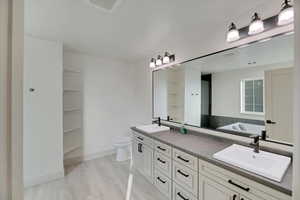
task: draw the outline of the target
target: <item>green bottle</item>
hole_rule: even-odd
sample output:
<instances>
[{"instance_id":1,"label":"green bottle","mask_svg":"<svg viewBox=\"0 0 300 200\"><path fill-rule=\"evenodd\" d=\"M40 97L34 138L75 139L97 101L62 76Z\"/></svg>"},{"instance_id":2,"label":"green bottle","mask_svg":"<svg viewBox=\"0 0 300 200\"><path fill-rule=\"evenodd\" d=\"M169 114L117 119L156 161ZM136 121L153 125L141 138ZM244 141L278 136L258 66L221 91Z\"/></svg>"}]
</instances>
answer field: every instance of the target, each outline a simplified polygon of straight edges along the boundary
<instances>
[{"instance_id":1,"label":"green bottle","mask_svg":"<svg viewBox=\"0 0 300 200\"><path fill-rule=\"evenodd\" d=\"M185 134L187 134L187 130L184 125L183 123L182 126L180 129L180 133Z\"/></svg>"}]
</instances>

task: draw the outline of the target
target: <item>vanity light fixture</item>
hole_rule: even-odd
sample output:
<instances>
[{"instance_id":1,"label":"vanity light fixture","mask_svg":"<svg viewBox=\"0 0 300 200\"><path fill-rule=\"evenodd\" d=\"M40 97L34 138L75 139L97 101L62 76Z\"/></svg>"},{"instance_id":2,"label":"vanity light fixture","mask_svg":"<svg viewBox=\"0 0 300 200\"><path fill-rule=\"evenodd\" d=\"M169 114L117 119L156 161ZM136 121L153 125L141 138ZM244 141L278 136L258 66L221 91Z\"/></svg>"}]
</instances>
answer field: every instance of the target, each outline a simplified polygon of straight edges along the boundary
<instances>
[{"instance_id":1,"label":"vanity light fixture","mask_svg":"<svg viewBox=\"0 0 300 200\"><path fill-rule=\"evenodd\" d=\"M252 15L251 25L250 23L248 34L250 35L254 35L260 33L264 31L264 23L259 16L258 13L254 13L253 17Z\"/></svg>"},{"instance_id":2,"label":"vanity light fixture","mask_svg":"<svg viewBox=\"0 0 300 200\"><path fill-rule=\"evenodd\" d=\"M156 64L156 62L154 58L152 58L149 65L150 68L155 68L156 66L155 62Z\"/></svg>"},{"instance_id":3,"label":"vanity light fixture","mask_svg":"<svg viewBox=\"0 0 300 200\"><path fill-rule=\"evenodd\" d=\"M149 67L153 69L157 67L161 67L161 66L169 64L173 62L175 62L175 54L170 54L169 52L165 52L164 56L158 55L157 59L153 58L150 61Z\"/></svg>"},{"instance_id":4,"label":"vanity light fixture","mask_svg":"<svg viewBox=\"0 0 300 200\"><path fill-rule=\"evenodd\" d=\"M234 42L244 38L264 32L277 27L279 26L283 26L292 24L294 21L294 9L292 4L292 0L283 0L282 7L281 5L280 13L277 15L272 16L263 20L260 17L256 11L252 17L250 25L239 29L237 29L235 24L233 23L230 24L229 29L227 33L227 42ZM293 34L293 30L289 32L285 34Z\"/></svg>"},{"instance_id":5,"label":"vanity light fixture","mask_svg":"<svg viewBox=\"0 0 300 200\"><path fill-rule=\"evenodd\" d=\"M163 64L167 64L170 63L170 54L167 52L165 52L165 54L163 58Z\"/></svg>"},{"instance_id":6,"label":"vanity light fixture","mask_svg":"<svg viewBox=\"0 0 300 200\"><path fill-rule=\"evenodd\" d=\"M156 66L161 66L162 64L162 57L159 55L156 60Z\"/></svg>"},{"instance_id":7,"label":"vanity light fixture","mask_svg":"<svg viewBox=\"0 0 300 200\"><path fill-rule=\"evenodd\" d=\"M233 23L231 23L229 27L229 29L227 35L227 42L232 42L236 41L240 39L239 30L237 29L235 24Z\"/></svg>"},{"instance_id":8,"label":"vanity light fixture","mask_svg":"<svg viewBox=\"0 0 300 200\"><path fill-rule=\"evenodd\" d=\"M283 2L281 10L278 16L278 25L280 26L289 24L293 22L294 20L294 10L292 5L290 5L291 0L284 0L284 4Z\"/></svg>"}]
</instances>

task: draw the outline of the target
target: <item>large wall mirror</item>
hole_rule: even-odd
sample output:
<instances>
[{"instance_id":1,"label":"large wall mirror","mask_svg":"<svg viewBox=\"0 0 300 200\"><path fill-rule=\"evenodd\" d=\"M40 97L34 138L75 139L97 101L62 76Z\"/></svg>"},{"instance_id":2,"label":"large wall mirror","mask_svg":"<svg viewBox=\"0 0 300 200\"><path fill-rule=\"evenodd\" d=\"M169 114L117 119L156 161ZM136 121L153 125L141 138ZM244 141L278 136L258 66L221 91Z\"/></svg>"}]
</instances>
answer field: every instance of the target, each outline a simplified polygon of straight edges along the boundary
<instances>
[{"instance_id":1,"label":"large wall mirror","mask_svg":"<svg viewBox=\"0 0 300 200\"><path fill-rule=\"evenodd\" d=\"M293 34L285 34L257 42L196 59L191 60L170 68L159 70L153 72L153 117L194 126L221 131L226 133L239 135L247 137L254 135L266 135L266 140L287 144L293 144L293 138L292 131L293 123L293 92L294 38Z\"/></svg>"}]
</instances>

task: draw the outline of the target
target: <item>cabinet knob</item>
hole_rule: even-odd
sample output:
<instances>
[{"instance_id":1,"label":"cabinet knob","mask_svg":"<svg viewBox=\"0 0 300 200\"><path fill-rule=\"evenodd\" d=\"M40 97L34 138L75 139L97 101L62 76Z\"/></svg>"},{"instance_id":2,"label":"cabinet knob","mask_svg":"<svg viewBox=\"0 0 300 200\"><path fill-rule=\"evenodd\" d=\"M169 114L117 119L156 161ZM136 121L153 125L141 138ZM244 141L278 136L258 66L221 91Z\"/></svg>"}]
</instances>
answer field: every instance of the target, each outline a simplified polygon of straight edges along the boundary
<instances>
[{"instance_id":1,"label":"cabinet knob","mask_svg":"<svg viewBox=\"0 0 300 200\"><path fill-rule=\"evenodd\" d=\"M30 88L29 90L30 92L34 92L36 90L34 88Z\"/></svg>"}]
</instances>

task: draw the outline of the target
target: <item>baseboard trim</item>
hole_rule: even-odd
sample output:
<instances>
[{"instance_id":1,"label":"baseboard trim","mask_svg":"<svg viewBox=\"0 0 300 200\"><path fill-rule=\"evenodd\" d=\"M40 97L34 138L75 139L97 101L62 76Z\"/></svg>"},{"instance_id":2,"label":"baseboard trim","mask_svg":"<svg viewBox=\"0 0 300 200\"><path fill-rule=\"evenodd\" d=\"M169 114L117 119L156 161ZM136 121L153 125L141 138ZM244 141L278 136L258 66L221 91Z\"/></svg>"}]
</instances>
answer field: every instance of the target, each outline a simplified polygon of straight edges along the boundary
<instances>
[{"instance_id":1,"label":"baseboard trim","mask_svg":"<svg viewBox=\"0 0 300 200\"><path fill-rule=\"evenodd\" d=\"M84 161L94 160L95 159L103 157L110 155L115 154L115 149L111 149L103 151L97 153L86 155L84 157Z\"/></svg>"},{"instance_id":2,"label":"baseboard trim","mask_svg":"<svg viewBox=\"0 0 300 200\"><path fill-rule=\"evenodd\" d=\"M76 156L68 158L64 160L64 165L67 166L68 166L80 163L87 161L96 159L110 155L116 154L115 153L115 149L111 149L103 151L96 153L90 154L82 156Z\"/></svg>"},{"instance_id":3,"label":"baseboard trim","mask_svg":"<svg viewBox=\"0 0 300 200\"><path fill-rule=\"evenodd\" d=\"M31 187L45 183L50 182L55 180L60 179L64 177L64 170L60 171L59 172L47 175L41 176L34 178L24 178L24 187L27 188Z\"/></svg>"}]
</instances>

